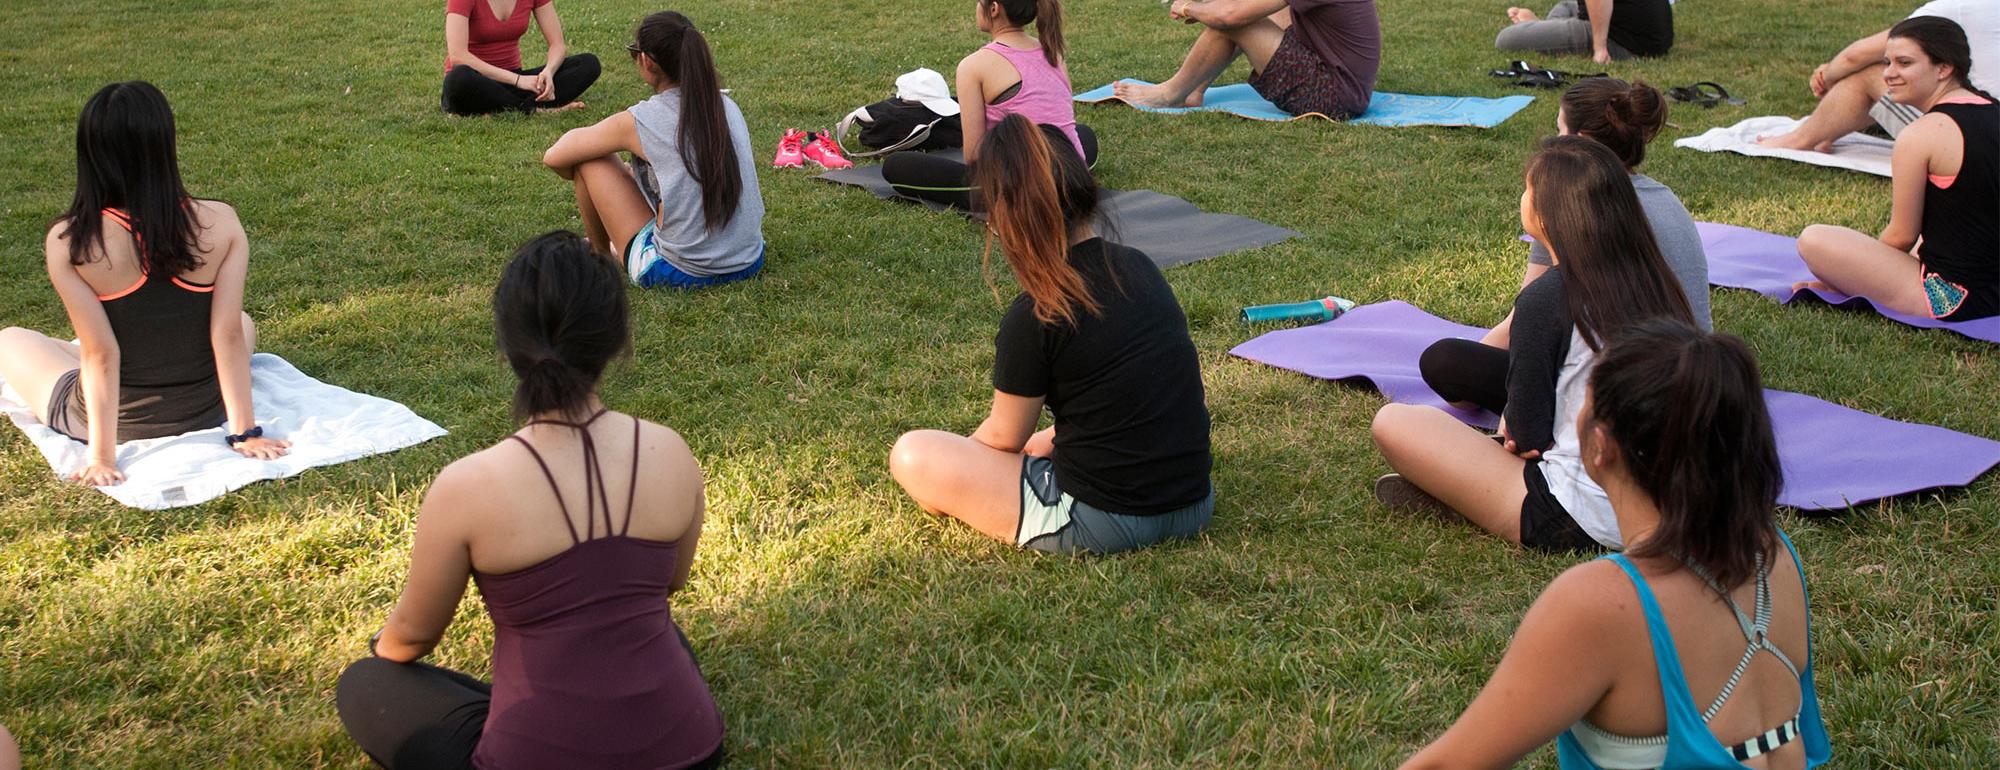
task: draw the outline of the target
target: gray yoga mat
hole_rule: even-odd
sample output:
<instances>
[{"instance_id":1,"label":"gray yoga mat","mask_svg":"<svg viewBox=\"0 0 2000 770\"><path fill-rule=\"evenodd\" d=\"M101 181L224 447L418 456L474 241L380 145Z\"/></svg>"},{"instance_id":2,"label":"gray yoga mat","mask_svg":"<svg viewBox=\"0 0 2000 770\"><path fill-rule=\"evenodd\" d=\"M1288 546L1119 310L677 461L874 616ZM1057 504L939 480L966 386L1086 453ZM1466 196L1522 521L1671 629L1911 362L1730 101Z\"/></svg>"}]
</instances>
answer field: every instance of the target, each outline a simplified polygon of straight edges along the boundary
<instances>
[{"instance_id":1,"label":"gray yoga mat","mask_svg":"<svg viewBox=\"0 0 2000 770\"><path fill-rule=\"evenodd\" d=\"M1223 254L1275 244L1302 235L1297 232L1239 216L1205 212L1185 200L1150 190L1104 190L1100 203L1100 217L1108 221L1107 238L1147 253L1162 269L1194 262ZM902 196L882 178L881 164L867 164L820 174L820 180L863 188L880 198L915 202L937 211L950 208L942 204ZM963 157L957 149L938 153L945 157Z\"/></svg>"}]
</instances>

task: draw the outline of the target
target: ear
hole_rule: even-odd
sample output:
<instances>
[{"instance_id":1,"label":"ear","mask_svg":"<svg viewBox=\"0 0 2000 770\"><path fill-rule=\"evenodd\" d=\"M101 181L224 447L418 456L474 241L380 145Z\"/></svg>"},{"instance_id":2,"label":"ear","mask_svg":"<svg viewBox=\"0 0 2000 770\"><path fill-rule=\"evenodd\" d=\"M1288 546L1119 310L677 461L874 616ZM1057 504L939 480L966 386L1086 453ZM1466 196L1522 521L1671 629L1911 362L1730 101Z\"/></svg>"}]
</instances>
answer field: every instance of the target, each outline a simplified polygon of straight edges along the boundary
<instances>
[{"instance_id":1,"label":"ear","mask_svg":"<svg viewBox=\"0 0 2000 770\"><path fill-rule=\"evenodd\" d=\"M1582 459L1588 468L1607 469L1622 465L1623 459L1618 446L1601 423L1593 423L1588 428L1589 436L1587 441L1581 442Z\"/></svg>"}]
</instances>

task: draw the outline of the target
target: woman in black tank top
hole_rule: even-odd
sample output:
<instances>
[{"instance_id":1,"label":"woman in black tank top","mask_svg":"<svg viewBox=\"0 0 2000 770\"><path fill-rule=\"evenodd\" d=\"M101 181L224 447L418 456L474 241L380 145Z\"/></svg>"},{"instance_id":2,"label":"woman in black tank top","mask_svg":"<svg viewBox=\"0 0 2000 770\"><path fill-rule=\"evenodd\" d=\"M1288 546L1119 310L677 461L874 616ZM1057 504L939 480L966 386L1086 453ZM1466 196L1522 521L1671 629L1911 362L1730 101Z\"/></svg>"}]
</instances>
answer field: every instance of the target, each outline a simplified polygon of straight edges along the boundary
<instances>
[{"instance_id":1,"label":"woman in black tank top","mask_svg":"<svg viewBox=\"0 0 2000 770\"><path fill-rule=\"evenodd\" d=\"M1991 96L1969 85L1970 54L1965 33L1953 20L1917 15L1890 29L1884 78L1890 99L1927 112L1899 135L1894 152L1892 220L1877 239L1843 226L1812 225L1801 234L1797 248L1816 278L1793 287L1825 289L1866 298L1888 309L1914 316L1961 321L2000 315L2000 108Z\"/></svg>"},{"instance_id":2,"label":"woman in black tank top","mask_svg":"<svg viewBox=\"0 0 2000 770\"><path fill-rule=\"evenodd\" d=\"M244 456L267 460L285 455L289 442L261 435L251 400L249 362L255 330L241 308L247 256L246 238L232 208L222 203L191 198L184 188L177 168L173 117L164 96L150 83L132 81L105 86L88 101L77 125L78 183L70 209L54 221L45 242L49 277L61 298L79 342L73 345L21 327L0 330L0 373L46 426L89 445L85 463L70 478L95 486L123 481L117 462L118 443L225 426L228 444Z\"/></svg>"}]
</instances>

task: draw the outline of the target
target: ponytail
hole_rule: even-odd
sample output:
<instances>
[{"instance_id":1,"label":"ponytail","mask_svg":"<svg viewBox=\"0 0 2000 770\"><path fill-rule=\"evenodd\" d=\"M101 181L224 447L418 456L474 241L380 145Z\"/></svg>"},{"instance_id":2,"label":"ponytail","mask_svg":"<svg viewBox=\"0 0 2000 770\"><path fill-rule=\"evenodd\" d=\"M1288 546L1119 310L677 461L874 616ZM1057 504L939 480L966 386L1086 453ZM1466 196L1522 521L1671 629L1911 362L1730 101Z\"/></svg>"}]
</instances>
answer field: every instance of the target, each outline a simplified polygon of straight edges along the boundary
<instances>
[{"instance_id":1,"label":"ponytail","mask_svg":"<svg viewBox=\"0 0 2000 770\"><path fill-rule=\"evenodd\" d=\"M989 236L982 260L982 272L989 270L992 241L997 238L1018 284L1031 299L1037 320L1046 325L1076 326L1079 310L1095 316L1103 308L1068 258L1069 234L1095 214L1098 202L1097 188L1082 160L1066 147L1057 147L1043 129L1019 114L1009 114L986 136L972 170L974 186L988 217Z\"/></svg>"},{"instance_id":2,"label":"ponytail","mask_svg":"<svg viewBox=\"0 0 2000 770\"><path fill-rule=\"evenodd\" d=\"M1045 58L1051 66L1061 67L1065 48L1062 31L1062 15L1060 0L978 0L981 8L997 3L1010 24L1021 27L1033 23Z\"/></svg>"},{"instance_id":3,"label":"ponytail","mask_svg":"<svg viewBox=\"0 0 2000 770\"><path fill-rule=\"evenodd\" d=\"M625 278L616 264L591 252L588 242L573 233L559 231L542 235L522 246L505 269L493 296L496 343L518 378L511 411L517 421L553 412L579 418L610 361L628 350L629 334Z\"/></svg>"},{"instance_id":4,"label":"ponytail","mask_svg":"<svg viewBox=\"0 0 2000 770\"><path fill-rule=\"evenodd\" d=\"M1059 0L1037 0L1036 16L1035 20L1037 35L1046 59L1051 66L1061 67L1064 51L1064 43L1062 31L1062 11Z\"/></svg>"},{"instance_id":5,"label":"ponytail","mask_svg":"<svg viewBox=\"0 0 2000 770\"><path fill-rule=\"evenodd\" d=\"M1653 500L1662 518L1650 535L1626 548L1630 556L1673 558L1699 568L1727 590L1754 578L1758 560L1777 546L1772 514L1784 479L1755 358L1740 339L1726 334L1702 332L1683 322L1654 318L1631 327L1605 350L1591 371L1592 418L1616 445L1632 480Z\"/></svg>"},{"instance_id":6,"label":"ponytail","mask_svg":"<svg viewBox=\"0 0 2000 770\"><path fill-rule=\"evenodd\" d=\"M682 13L664 10L645 17L635 35L638 44L667 78L679 86L682 101L677 140L681 162L701 190L704 227L713 232L734 219L744 186L717 70L705 38Z\"/></svg>"},{"instance_id":7,"label":"ponytail","mask_svg":"<svg viewBox=\"0 0 2000 770\"><path fill-rule=\"evenodd\" d=\"M1658 89L1642 81L1630 82L1608 77L1594 77L1581 80L1562 95L1560 102L1565 124L1571 132L1594 140L1612 149L1628 170L1636 169L1644 160L1648 143L1656 137L1663 127L1668 116L1667 101Z\"/></svg>"}]
</instances>

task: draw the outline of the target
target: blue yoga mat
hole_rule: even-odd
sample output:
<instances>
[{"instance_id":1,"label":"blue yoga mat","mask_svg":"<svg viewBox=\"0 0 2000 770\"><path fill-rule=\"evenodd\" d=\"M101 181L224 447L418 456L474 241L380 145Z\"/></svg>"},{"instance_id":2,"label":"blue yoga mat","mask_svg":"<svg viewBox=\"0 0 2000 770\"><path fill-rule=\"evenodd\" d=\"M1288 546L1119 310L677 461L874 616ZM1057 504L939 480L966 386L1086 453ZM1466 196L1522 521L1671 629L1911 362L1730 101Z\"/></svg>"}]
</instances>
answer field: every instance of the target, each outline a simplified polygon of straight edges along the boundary
<instances>
[{"instance_id":1,"label":"blue yoga mat","mask_svg":"<svg viewBox=\"0 0 2000 770\"><path fill-rule=\"evenodd\" d=\"M1374 92L1367 112L1345 121L1356 124L1395 127L1413 126L1494 127L1511 117L1533 101L1533 96L1519 95L1496 98L1433 96ZM1134 107L1143 111L1174 114L1192 112L1224 112L1246 118L1267 121L1288 121L1310 116L1329 119L1321 114L1294 115L1284 112L1258 94L1247 84L1233 84L1208 88L1202 106L1173 108ZM1074 96L1077 102L1096 103L1120 101L1113 94L1113 84L1106 85ZM1121 82L1145 84L1145 81L1127 79Z\"/></svg>"}]
</instances>

